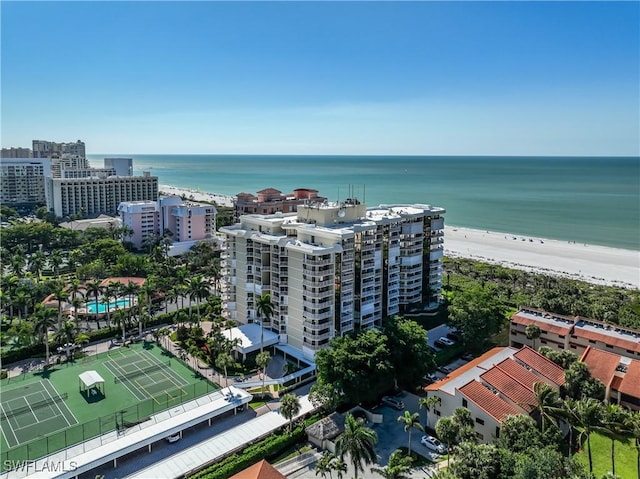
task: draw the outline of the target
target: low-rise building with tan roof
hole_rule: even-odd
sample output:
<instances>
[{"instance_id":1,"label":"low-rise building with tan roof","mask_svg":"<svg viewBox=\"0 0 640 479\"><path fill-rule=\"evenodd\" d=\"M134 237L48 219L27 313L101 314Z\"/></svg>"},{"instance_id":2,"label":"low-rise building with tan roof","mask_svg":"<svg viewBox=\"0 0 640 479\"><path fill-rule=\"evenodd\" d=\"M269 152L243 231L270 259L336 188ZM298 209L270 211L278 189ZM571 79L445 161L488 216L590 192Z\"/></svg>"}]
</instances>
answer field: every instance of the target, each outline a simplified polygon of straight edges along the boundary
<instances>
[{"instance_id":1,"label":"low-rise building with tan roof","mask_svg":"<svg viewBox=\"0 0 640 479\"><path fill-rule=\"evenodd\" d=\"M562 368L527 346L519 350L512 347L499 347L491 350L451 373L442 380L425 387L426 395L439 397L441 401L428 416L427 426L434 429L439 417L452 415L457 408L464 407L470 410L474 419L474 428L480 441L487 443L492 442L498 435L502 422L507 415L522 414L535 414L536 397L533 391L535 383L544 382L557 390L564 382L564 372Z\"/></svg>"},{"instance_id":2,"label":"low-rise building with tan roof","mask_svg":"<svg viewBox=\"0 0 640 479\"><path fill-rule=\"evenodd\" d=\"M592 377L599 379L605 386L605 397L611 403L621 405L636 410L640 410L640 361L616 354L590 347L587 347L580 360L587 365Z\"/></svg>"}]
</instances>

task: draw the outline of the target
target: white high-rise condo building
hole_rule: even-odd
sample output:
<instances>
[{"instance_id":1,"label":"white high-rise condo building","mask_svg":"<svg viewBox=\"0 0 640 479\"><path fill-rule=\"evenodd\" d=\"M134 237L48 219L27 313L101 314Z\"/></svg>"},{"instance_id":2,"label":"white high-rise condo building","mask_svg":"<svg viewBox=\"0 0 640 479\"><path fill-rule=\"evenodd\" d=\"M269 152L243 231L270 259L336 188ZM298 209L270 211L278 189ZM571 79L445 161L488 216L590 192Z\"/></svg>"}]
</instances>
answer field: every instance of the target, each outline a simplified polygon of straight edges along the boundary
<instances>
[{"instance_id":1,"label":"white high-rise condo building","mask_svg":"<svg viewBox=\"0 0 640 479\"><path fill-rule=\"evenodd\" d=\"M240 323L262 322L264 326L280 335L280 342L289 344L310 358L333 338L357 328L365 329L381 326L382 319L402 312L409 306L426 303L436 308L441 294L444 223L444 209L427 205L384 205L370 209L354 198L341 203L313 202L298 206L298 213L240 216L240 223L218 230L226 236L223 257L223 313ZM265 293L270 293L274 311L273 318L257 318L256 301Z\"/></svg>"}]
</instances>

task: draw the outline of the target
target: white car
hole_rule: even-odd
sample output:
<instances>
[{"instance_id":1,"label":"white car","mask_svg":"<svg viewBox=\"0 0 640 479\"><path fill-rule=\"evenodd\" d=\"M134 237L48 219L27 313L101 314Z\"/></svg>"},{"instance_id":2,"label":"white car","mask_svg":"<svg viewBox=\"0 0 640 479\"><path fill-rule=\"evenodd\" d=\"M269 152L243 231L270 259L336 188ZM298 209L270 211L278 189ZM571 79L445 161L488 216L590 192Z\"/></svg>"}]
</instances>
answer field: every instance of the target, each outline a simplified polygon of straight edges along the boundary
<instances>
[{"instance_id":1,"label":"white car","mask_svg":"<svg viewBox=\"0 0 640 479\"><path fill-rule=\"evenodd\" d=\"M445 346L451 346L455 344L455 341L452 340L446 337L440 337L437 341Z\"/></svg>"},{"instance_id":2,"label":"white car","mask_svg":"<svg viewBox=\"0 0 640 479\"><path fill-rule=\"evenodd\" d=\"M404 402L400 400L393 397L388 396L384 396L381 400L383 404L385 404L394 408L398 410L403 410L405 407Z\"/></svg>"},{"instance_id":3,"label":"white car","mask_svg":"<svg viewBox=\"0 0 640 479\"><path fill-rule=\"evenodd\" d=\"M446 454L447 449L445 445L436 438L428 435L424 435L421 439L421 444L430 449L440 454Z\"/></svg>"},{"instance_id":4,"label":"white car","mask_svg":"<svg viewBox=\"0 0 640 479\"><path fill-rule=\"evenodd\" d=\"M177 433L166 437L166 441L169 443L173 443L178 441L182 438L181 437L180 433Z\"/></svg>"}]
</instances>

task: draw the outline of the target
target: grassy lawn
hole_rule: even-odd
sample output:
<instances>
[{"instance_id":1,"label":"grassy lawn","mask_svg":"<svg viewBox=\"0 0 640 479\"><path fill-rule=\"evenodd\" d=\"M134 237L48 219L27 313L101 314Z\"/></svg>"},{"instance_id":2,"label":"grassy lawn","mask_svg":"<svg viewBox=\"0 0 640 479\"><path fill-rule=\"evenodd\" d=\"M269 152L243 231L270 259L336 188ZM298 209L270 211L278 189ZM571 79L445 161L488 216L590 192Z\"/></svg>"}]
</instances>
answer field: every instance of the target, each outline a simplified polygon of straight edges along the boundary
<instances>
[{"instance_id":1,"label":"grassy lawn","mask_svg":"<svg viewBox=\"0 0 640 479\"><path fill-rule=\"evenodd\" d=\"M593 466L593 470L596 477L601 477L612 470L611 457L611 440L605 436L594 433L590 435ZM633 446L632 438L624 442L616 441L615 446L615 453L616 475L623 479L636 477L636 452ZM580 452L576 456L579 462L585 465L588 471L588 454L586 441L585 441Z\"/></svg>"}]
</instances>

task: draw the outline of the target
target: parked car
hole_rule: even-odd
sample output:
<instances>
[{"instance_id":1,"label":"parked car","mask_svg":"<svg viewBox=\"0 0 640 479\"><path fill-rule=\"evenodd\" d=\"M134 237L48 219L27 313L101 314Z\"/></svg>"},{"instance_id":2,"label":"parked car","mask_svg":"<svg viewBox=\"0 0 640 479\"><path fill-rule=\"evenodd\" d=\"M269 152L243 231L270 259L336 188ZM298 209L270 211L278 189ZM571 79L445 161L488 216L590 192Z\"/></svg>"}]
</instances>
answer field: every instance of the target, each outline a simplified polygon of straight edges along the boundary
<instances>
[{"instance_id":1,"label":"parked car","mask_svg":"<svg viewBox=\"0 0 640 479\"><path fill-rule=\"evenodd\" d=\"M430 384L438 380L438 377L433 373L428 373L430 374L426 374L423 378L428 384Z\"/></svg>"},{"instance_id":2,"label":"parked car","mask_svg":"<svg viewBox=\"0 0 640 479\"><path fill-rule=\"evenodd\" d=\"M447 450L446 446L436 438L428 435L424 435L421 439L421 444L430 449L440 454L446 454Z\"/></svg>"},{"instance_id":3,"label":"parked car","mask_svg":"<svg viewBox=\"0 0 640 479\"><path fill-rule=\"evenodd\" d=\"M437 341L446 346L453 346L455 343L455 341L446 337L440 337Z\"/></svg>"},{"instance_id":4,"label":"parked car","mask_svg":"<svg viewBox=\"0 0 640 479\"><path fill-rule=\"evenodd\" d=\"M454 370L447 366L439 366L437 369L437 370L446 375L452 372Z\"/></svg>"},{"instance_id":5,"label":"parked car","mask_svg":"<svg viewBox=\"0 0 640 479\"><path fill-rule=\"evenodd\" d=\"M178 441L182 438L181 437L180 433L176 433L165 438L168 443L173 443Z\"/></svg>"},{"instance_id":6,"label":"parked car","mask_svg":"<svg viewBox=\"0 0 640 479\"><path fill-rule=\"evenodd\" d=\"M471 353L466 353L460 357L464 360L469 361L473 360L476 357Z\"/></svg>"},{"instance_id":7,"label":"parked car","mask_svg":"<svg viewBox=\"0 0 640 479\"><path fill-rule=\"evenodd\" d=\"M458 341L460 340L460 336L458 332L456 331L450 331L446 336L447 338L452 340L454 341Z\"/></svg>"},{"instance_id":8,"label":"parked car","mask_svg":"<svg viewBox=\"0 0 640 479\"><path fill-rule=\"evenodd\" d=\"M60 346L56 349L57 354L62 354L66 353L67 349L67 347L70 353L74 351L82 349L82 348L79 344L71 343L65 343L64 345Z\"/></svg>"},{"instance_id":9,"label":"parked car","mask_svg":"<svg viewBox=\"0 0 640 479\"><path fill-rule=\"evenodd\" d=\"M405 407L404 402L396 398L389 396L383 396L381 400L383 404L385 404L394 408L398 410L403 410Z\"/></svg>"}]
</instances>

